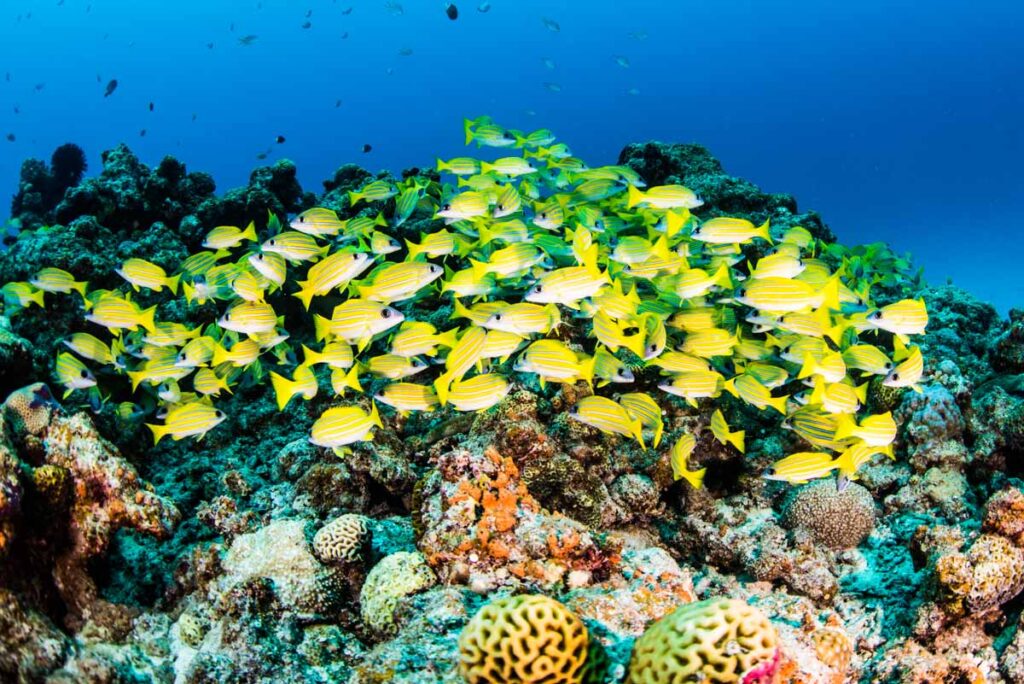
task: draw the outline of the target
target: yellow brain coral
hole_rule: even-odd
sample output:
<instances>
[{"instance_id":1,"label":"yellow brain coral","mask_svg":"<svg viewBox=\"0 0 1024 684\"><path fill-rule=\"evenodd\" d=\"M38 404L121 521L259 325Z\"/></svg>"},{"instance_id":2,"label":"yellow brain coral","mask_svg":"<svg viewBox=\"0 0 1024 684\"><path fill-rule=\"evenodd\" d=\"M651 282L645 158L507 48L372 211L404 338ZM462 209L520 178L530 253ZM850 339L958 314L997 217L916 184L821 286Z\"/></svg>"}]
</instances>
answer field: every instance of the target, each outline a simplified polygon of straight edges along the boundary
<instances>
[{"instance_id":1,"label":"yellow brain coral","mask_svg":"<svg viewBox=\"0 0 1024 684\"><path fill-rule=\"evenodd\" d=\"M540 595L523 595L494 600L483 607L464 628L459 638L460 660L460 673L469 684L577 684L582 681L588 646L588 633L583 623L559 601Z\"/></svg>"},{"instance_id":2,"label":"yellow brain coral","mask_svg":"<svg viewBox=\"0 0 1024 684\"><path fill-rule=\"evenodd\" d=\"M358 560L370 536L365 517L357 514L344 514L329 522L316 533L313 540L313 551L319 560L326 563L350 563Z\"/></svg>"},{"instance_id":3,"label":"yellow brain coral","mask_svg":"<svg viewBox=\"0 0 1024 684\"><path fill-rule=\"evenodd\" d=\"M716 598L685 605L655 623L636 641L630 663L627 684L672 684L684 682L701 682L705 684L765 684L772 681L779 662L776 631L764 614L743 601L725 598Z\"/></svg>"}]
</instances>

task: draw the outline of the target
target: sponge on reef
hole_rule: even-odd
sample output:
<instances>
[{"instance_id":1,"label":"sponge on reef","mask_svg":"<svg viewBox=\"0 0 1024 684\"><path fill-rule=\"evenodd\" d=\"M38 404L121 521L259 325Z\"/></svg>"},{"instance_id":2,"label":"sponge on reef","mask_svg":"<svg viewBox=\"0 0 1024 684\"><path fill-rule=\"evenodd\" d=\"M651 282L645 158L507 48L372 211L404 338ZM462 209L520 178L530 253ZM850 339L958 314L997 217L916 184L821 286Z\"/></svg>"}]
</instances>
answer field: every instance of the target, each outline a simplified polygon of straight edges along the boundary
<instances>
[{"instance_id":1,"label":"sponge on reef","mask_svg":"<svg viewBox=\"0 0 1024 684\"><path fill-rule=\"evenodd\" d=\"M636 641L630 663L627 684L666 684L680 682L701 682L705 684L767 684L773 680L779 661L776 631L763 613L743 601L725 598L716 598L684 605L654 624Z\"/></svg>"},{"instance_id":2,"label":"sponge on reef","mask_svg":"<svg viewBox=\"0 0 1024 684\"><path fill-rule=\"evenodd\" d=\"M474 616L462 631L459 641L461 675L470 684L579 684L583 678L589 638L583 622L558 601L542 595L522 595L492 600Z\"/></svg>"}]
</instances>

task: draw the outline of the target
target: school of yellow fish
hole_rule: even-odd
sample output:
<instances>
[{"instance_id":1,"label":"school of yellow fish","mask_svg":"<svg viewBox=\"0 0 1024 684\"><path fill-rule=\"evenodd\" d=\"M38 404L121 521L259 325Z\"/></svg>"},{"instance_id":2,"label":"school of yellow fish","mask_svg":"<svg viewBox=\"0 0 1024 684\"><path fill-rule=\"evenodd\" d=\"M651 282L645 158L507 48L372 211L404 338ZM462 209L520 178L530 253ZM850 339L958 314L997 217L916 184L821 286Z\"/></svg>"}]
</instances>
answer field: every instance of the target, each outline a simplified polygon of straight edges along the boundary
<instances>
[{"instance_id":1,"label":"school of yellow fish","mask_svg":"<svg viewBox=\"0 0 1024 684\"><path fill-rule=\"evenodd\" d=\"M26 282L7 283L2 289L7 312L44 304L44 293L81 296L85 328L68 336L56 360L56 375L68 394L83 390L99 395L94 368L121 375L149 401L121 402L117 414L128 421L150 414L154 439L200 437L227 418L214 402L244 379L262 380L268 372L280 410L296 399L309 400L319 393L318 365L341 400L313 423L309 441L340 453L383 428L378 403L403 414L449 406L458 411L483 411L500 403L515 382L535 375L540 384L585 382L597 389L570 409L571 419L658 448L664 431L662 406L675 396L695 407L726 392L760 411L774 412L808 447L775 463L763 476L796 484L836 474L840 488L873 456L892 453L897 427L891 414L862 415L869 376L884 376L884 386L920 389L923 355L908 339L924 332L928 316L923 300L907 299L876 308L869 297L872 285L892 276L892 266L821 243L801 226L774 233L771 226L731 217L698 218L691 212L704 204L696 193L680 185L649 187L629 166L588 167L546 129L524 134L482 117L465 121L466 143L508 154L487 162L467 157L436 161L443 183L420 175L400 181L375 180L348 196L351 208L383 207L346 220L327 208L308 209L283 227L273 215L263 237L253 227L214 226L199 251L185 259L173 274L142 258L128 258L117 272L126 284L117 290L91 290L66 271L45 267ZM157 319L158 307L142 308L132 295L144 289L177 298L179 289L189 305L217 304L217 322L194 328ZM316 342L293 348L281 308L290 295L312 316ZM691 470L689 460L698 440L686 433L668 451L676 478L702 487L704 469ZM715 409L708 427L718 441L744 453L744 432L732 430L721 410ZM372 397L369 412L343 398L349 392L361 393L367 376L391 381ZM412 218L429 220L430 230L402 243L395 237ZM639 381L634 372L660 378L657 395L627 390ZM450 301L454 311L443 330L423 319ZM859 337L882 330L892 334L868 342ZM876 343L892 338L891 351Z\"/></svg>"}]
</instances>

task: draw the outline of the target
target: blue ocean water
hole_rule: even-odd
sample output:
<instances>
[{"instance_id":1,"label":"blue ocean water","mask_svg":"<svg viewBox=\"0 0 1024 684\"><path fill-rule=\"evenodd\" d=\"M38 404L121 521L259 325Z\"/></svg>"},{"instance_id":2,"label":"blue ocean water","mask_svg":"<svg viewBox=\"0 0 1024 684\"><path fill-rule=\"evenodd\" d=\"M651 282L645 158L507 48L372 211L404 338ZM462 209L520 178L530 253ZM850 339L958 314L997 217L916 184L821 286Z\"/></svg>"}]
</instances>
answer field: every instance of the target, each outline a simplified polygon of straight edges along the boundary
<instances>
[{"instance_id":1,"label":"blue ocean water","mask_svg":"<svg viewBox=\"0 0 1024 684\"><path fill-rule=\"evenodd\" d=\"M838 2L727 0L716 2L478 0L458 3L459 17L450 21L441 0L279 0L139 2L125 0L5 0L0 6L0 162L0 190L14 194L20 161L29 155L47 159L55 146L70 140L84 147L95 172L101 151L124 140L149 164L171 153L195 169L213 173L221 190L244 183L252 167L284 156L297 161L304 186L314 189L342 162L397 170L464 153L461 117L488 114L504 125L524 129L550 127L582 157L593 163L612 162L624 143L649 139L701 142L720 158L730 173L796 196L802 207L818 209L845 243L886 240L900 250L910 250L933 283L950 279L1003 309L1024 305L1024 286L1013 255L1024 250L1024 132L1024 40L1024 3L1017 1L886 1ZM108 98L103 91L112 78L119 86Z\"/></svg>"}]
</instances>

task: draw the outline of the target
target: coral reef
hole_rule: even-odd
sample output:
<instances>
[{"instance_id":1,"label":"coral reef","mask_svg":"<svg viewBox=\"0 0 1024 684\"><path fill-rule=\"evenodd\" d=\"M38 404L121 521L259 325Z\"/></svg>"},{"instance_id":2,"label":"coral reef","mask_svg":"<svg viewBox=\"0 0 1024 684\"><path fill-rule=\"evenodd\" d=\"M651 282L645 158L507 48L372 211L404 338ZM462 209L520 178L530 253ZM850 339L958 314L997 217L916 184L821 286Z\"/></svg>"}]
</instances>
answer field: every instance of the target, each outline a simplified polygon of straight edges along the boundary
<instances>
[{"instance_id":1,"label":"coral reef","mask_svg":"<svg viewBox=\"0 0 1024 684\"><path fill-rule=\"evenodd\" d=\"M39 381L51 381L62 333L82 317L78 301L47 297L45 307L0 320L0 394L8 393L0 439L0 679L15 681L218 681L390 682L527 681L539 671L559 672L557 681L637 682L681 679L719 662L703 681L812 682L1024 682L1024 625L1018 616L1024 581L1024 317L1017 311L1005 322L993 308L956 289L903 278L874 285L879 302L923 296L931 318L920 344L928 363L921 394L871 382L867 402L872 413L891 411L899 427L893 460L878 455L842 493L829 481L794 487L758 476L781 455L808 448L798 436L730 397L721 402L732 429L747 431L746 455L716 441L708 427L708 406L665 401L660 447L602 433L566 418L567 409L592 392L584 383L556 387L518 381L501 404L484 414L389 415L372 444L358 446L343 459L310 444L304 431L330 399L320 396L279 413L266 387L248 383L224 399L226 426L198 443L153 443L138 423L118 417L113 404L60 406ZM376 177L357 166L342 166L316 195L301 188L290 161L255 169L247 185L216 196L212 179L168 157L151 170L122 145L106 153L98 176L75 180L74 164L25 162L13 214L25 229L0 256L2 282L27 279L42 266L57 266L98 288L115 286L114 267L134 255L171 269L216 225L257 225L315 205L330 207L343 219L394 212L394 199L352 206L349 194ZM835 238L817 214L799 211L795 200L733 177L700 145L628 145L619 160L652 184L683 183L703 196L700 217L741 216L779 229L800 225L828 243ZM709 468L702 490L673 479L669 450L683 433L697 438L689 466ZM566 635L563 663L545 664L530 641L546 631ZM214 322L213 309L171 305L166 318L194 326ZM510 635L519 609L548 623ZM416 241L430 222L414 217L395 236ZM453 312L446 303L430 315L439 324ZM569 337L577 321L567 316L558 335Z\"/></svg>"}]
</instances>

